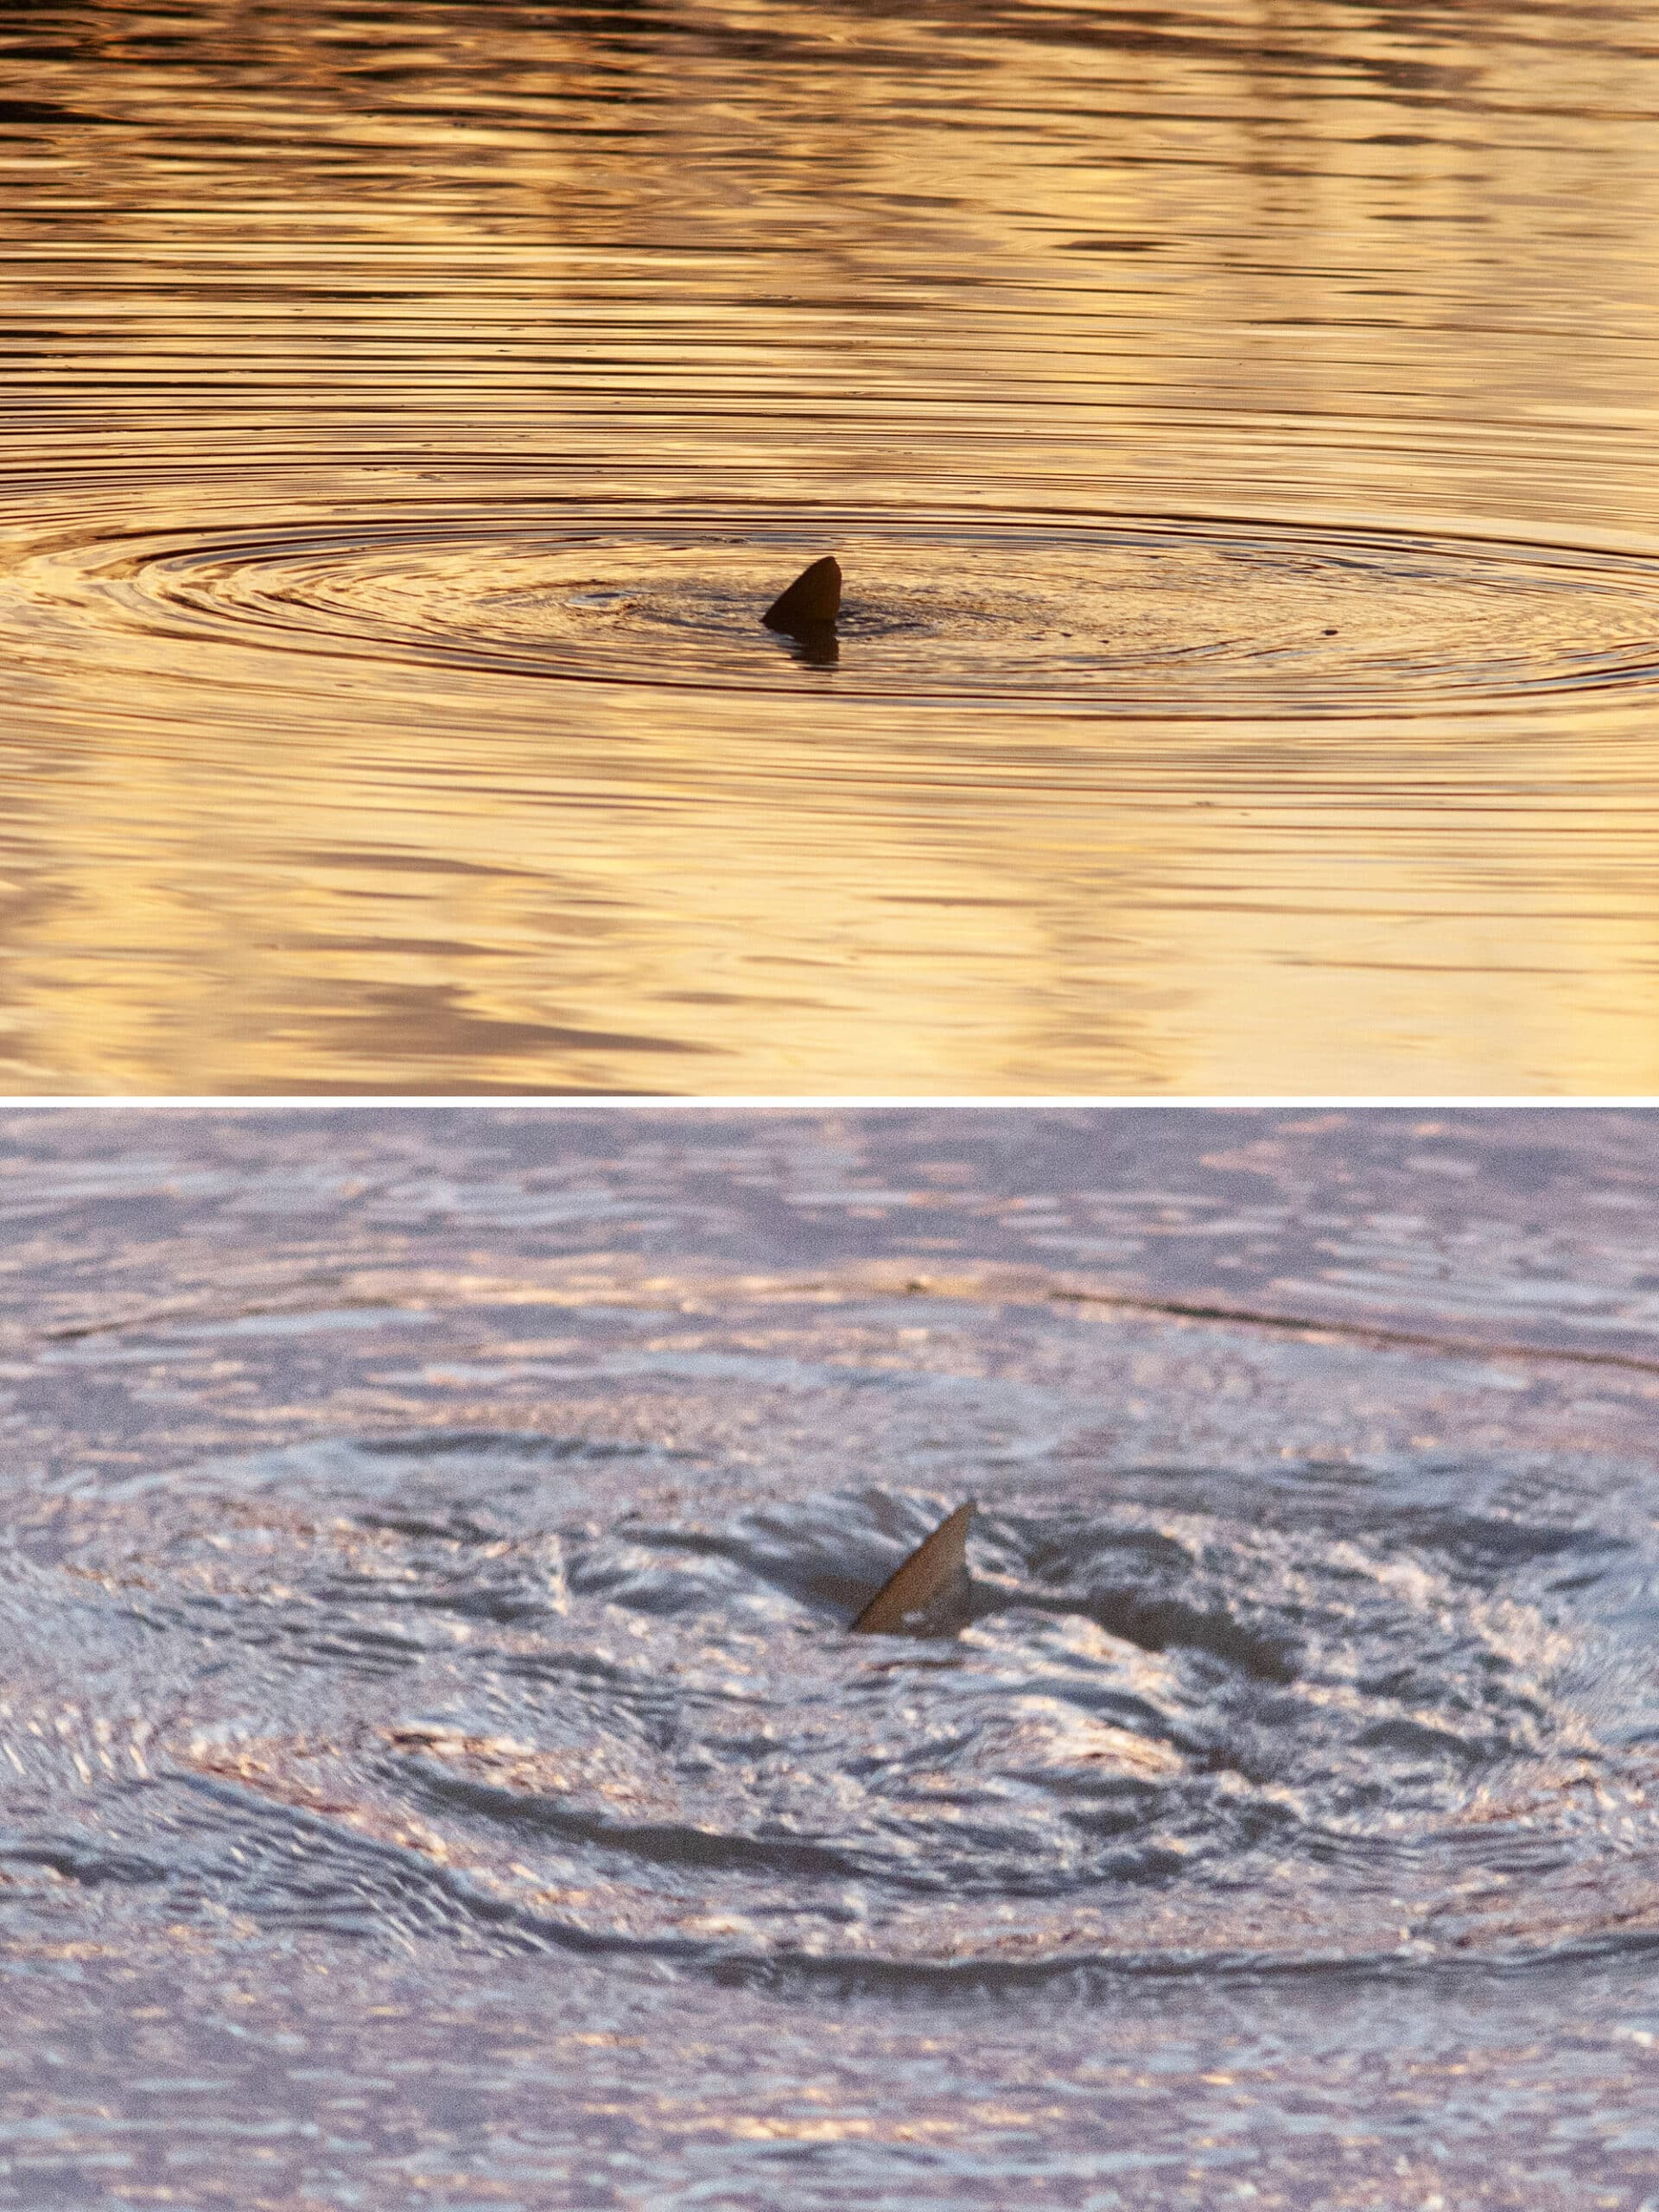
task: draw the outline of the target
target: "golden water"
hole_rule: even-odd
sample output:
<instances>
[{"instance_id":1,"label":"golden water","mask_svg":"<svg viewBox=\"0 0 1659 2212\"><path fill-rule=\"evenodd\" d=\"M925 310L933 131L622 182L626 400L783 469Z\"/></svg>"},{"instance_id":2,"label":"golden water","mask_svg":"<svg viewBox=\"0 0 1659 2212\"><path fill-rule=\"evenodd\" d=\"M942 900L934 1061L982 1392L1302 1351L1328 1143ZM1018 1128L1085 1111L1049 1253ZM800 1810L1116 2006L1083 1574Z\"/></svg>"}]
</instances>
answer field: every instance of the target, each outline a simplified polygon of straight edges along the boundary
<instances>
[{"instance_id":1,"label":"golden water","mask_svg":"<svg viewBox=\"0 0 1659 2212\"><path fill-rule=\"evenodd\" d=\"M0 25L0 1084L16 1091L1596 1092L1659 1090L1659 48L1635 7L1404 9L1236 0L1155 14L1102 4L622 8L105 3ZM835 550L848 587L834 664L760 627L759 613L809 558Z\"/></svg>"}]
</instances>

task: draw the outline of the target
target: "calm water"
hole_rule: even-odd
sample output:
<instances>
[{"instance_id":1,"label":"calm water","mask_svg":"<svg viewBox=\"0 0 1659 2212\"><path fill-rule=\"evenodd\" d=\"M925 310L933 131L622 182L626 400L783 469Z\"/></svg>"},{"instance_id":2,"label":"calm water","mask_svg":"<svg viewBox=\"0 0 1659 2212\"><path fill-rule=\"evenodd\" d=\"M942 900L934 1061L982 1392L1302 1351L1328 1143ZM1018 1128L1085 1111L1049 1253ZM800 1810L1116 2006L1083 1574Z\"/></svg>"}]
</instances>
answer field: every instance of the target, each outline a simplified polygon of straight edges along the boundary
<instances>
[{"instance_id":1,"label":"calm water","mask_svg":"<svg viewBox=\"0 0 1659 2212\"><path fill-rule=\"evenodd\" d=\"M1654 920L1659 711L1659 62L1646 10L1222 1L1206 11L965 0L935 15L839 0L801 12L755 5L104 4L14 10L1 27L0 857L5 901L0 1084L12 1091L1647 1091L1659 1089ZM833 547L848 571L849 609L832 665L760 629L756 614L805 560Z\"/></svg>"},{"instance_id":2,"label":"calm water","mask_svg":"<svg viewBox=\"0 0 1659 2212\"><path fill-rule=\"evenodd\" d=\"M379 2207L947 2206L1651 2209L1659 2110L1658 1186L1651 1121L1638 1116L608 1115L140 1116L116 1160L101 1116L14 1116L0 1128L6 1451L0 1599L0 2204ZM843 1624L932 1518L977 1496L973 1623L954 1641L848 1637Z\"/></svg>"}]
</instances>

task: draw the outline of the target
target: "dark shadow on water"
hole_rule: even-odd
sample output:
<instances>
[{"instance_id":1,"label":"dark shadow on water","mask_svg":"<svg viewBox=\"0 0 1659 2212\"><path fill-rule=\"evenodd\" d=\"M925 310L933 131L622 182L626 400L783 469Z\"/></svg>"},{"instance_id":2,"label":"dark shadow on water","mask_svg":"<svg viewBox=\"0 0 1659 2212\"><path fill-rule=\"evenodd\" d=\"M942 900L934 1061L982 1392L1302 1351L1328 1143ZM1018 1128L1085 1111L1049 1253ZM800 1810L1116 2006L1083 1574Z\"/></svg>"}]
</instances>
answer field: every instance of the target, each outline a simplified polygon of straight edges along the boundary
<instances>
[{"instance_id":1,"label":"dark shadow on water","mask_svg":"<svg viewBox=\"0 0 1659 2212\"><path fill-rule=\"evenodd\" d=\"M839 659L839 639L835 622L802 622L787 625L768 620L766 626L789 650L792 657L805 665L817 668L836 666Z\"/></svg>"}]
</instances>

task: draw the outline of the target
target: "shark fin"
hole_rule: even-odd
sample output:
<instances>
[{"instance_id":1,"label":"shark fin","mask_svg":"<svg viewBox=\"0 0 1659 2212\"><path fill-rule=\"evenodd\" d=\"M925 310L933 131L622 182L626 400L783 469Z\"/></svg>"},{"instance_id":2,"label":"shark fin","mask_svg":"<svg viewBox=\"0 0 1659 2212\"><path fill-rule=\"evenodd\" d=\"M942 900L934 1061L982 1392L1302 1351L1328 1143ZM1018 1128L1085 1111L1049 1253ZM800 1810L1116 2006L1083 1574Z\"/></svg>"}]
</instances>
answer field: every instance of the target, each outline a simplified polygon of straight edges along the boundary
<instances>
[{"instance_id":1,"label":"shark fin","mask_svg":"<svg viewBox=\"0 0 1659 2212\"><path fill-rule=\"evenodd\" d=\"M835 556L827 555L809 565L771 606L761 619L772 629L794 632L834 625L840 606L842 573Z\"/></svg>"},{"instance_id":2,"label":"shark fin","mask_svg":"<svg viewBox=\"0 0 1659 2212\"><path fill-rule=\"evenodd\" d=\"M977 1508L971 1500L958 1507L911 1554L866 1605L851 1625L852 1633L929 1635L941 1633L940 1619L948 1609L960 1613L967 1588L966 1538Z\"/></svg>"}]
</instances>

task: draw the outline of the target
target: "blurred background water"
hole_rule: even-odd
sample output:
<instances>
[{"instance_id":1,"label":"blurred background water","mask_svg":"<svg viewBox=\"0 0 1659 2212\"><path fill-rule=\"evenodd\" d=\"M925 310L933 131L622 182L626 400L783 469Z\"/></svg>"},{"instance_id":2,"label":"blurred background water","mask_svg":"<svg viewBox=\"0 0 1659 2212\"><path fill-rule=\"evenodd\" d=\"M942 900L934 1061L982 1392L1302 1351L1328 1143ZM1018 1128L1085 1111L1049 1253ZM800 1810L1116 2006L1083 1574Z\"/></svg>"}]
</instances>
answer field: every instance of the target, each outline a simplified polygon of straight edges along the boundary
<instances>
[{"instance_id":1,"label":"blurred background water","mask_svg":"<svg viewBox=\"0 0 1659 2212\"><path fill-rule=\"evenodd\" d=\"M0 25L0 1084L14 1092L1648 1092L1656 1088L1653 912L1659 54L1641 9L1225 0L1205 10L977 0L916 12L842 1L785 13L735 0L559 6L357 0L86 0L12 10ZM814 664L754 620L795 569L830 547L849 572L839 658Z\"/></svg>"},{"instance_id":2,"label":"blurred background water","mask_svg":"<svg viewBox=\"0 0 1659 2212\"><path fill-rule=\"evenodd\" d=\"M1651 2207L1656 2152L1659 1247L1652 1117L1638 1114L545 1111L131 1114L14 1114L1 1125L0 1485L0 2204L74 2206L949 2206ZM849 1638L844 1624L932 1519L976 1496L971 1624L954 1639Z\"/></svg>"}]
</instances>

